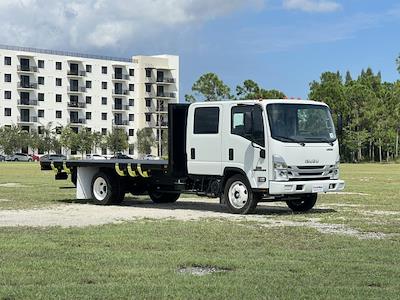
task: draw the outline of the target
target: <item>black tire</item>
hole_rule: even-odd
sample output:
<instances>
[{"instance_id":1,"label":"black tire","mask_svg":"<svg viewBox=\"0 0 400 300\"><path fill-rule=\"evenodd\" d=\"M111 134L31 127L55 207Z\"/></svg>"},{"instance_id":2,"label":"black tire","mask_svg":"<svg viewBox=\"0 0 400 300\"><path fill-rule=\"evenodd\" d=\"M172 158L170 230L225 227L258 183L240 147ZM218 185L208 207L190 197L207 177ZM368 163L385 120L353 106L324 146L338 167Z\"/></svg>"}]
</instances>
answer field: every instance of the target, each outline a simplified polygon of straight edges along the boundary
<instances>
[{"instance_id":1,"label":"black tire","mask_svg":"<svg viewBox=\"0 0 400 300\"><path fill-rule=\"evenodd\" d=\"M294 200L286 201L287 204L290 209L295 212L304 212L308 211L312 209L316 203L318 195L317 193L312 193L314 194L306 194L302 196L299 200Z\"/></svg>"},{"instance_id":2,"label":"black tire","mask_svg":"<svg viewBox=\"0 0 400 300\"><path fill-rule=\"evenodd\" d=\"M152 190L148 192L148 193L151 199L154 203L159 203L157 204L164 203L172 203L176 202L179 198L180 197L180 193L164 193Z\"/></svg>"},{"instance_id":3,"label":"black tire","mask_svg":"<svg viewBox=\"0 0 400 300\"><path fill-rule=\"evenodd\" d=\"M122 202L124 198L125 193L121 187L118 180L113 176L103 172L98 172L93 178L91 186L92 198L95 204L102 205L118 204Z\"/></svg>"},{"instance_id":4,"label":"black tire","mask_svg":"<svg viewBox=\"0 0 400 300\"><path fill-rule=\"evenodd\" d=\"M258 202L258 198L256 194L252 190L247 178L242 175L238 174L234 175L227 180L225 184L223 197L224 197L223 201L226 205L230 212L236 214L248 214L252 213L255 209Z\"/></svg>"}]
</instances>

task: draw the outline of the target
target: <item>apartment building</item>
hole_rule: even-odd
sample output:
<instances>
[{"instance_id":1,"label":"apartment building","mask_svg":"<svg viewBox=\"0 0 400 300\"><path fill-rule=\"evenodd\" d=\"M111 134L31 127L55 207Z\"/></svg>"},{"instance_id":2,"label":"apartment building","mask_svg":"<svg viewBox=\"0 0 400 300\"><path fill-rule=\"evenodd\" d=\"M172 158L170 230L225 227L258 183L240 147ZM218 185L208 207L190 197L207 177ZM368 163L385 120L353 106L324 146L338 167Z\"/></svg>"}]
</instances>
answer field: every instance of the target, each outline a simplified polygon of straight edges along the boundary
<instances>
[{"instance_id":1,"label":"apartment building","mask_svg":"<svg viewBox=\"0 0 400 300\"><path fill-rule=\"evenodd\" d=\"M148 127L153 129L159 145L154 149L153 154L162 155L161 136L168 127L167 109L169 103L179 103L179 57L171 55L135 56L128 58L117 58L58 51L0 45L0 126L16 124L28 131L36 130L40 133L47 125L59 132L61 127L69 125L74 131L85 130L100 132L105 135L115 127L123 128L129 136L129 154L137 157L134 145L137 130ZM101 149L102 154L106 154L107 149Z\"/></svg>"}]
</instances>

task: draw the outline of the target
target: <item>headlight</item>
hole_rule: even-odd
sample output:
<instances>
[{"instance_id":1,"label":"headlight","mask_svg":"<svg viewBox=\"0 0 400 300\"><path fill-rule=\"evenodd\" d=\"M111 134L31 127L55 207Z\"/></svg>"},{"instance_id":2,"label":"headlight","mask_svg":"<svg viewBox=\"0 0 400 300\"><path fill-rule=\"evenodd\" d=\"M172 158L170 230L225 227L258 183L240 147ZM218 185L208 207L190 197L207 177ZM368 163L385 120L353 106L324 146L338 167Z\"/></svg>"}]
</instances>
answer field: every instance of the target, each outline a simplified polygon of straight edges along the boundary
<instances>
[{"instance_id":1,"label":"headlight","mask_svg":"<svg viewBox=\"0 0 400 300\"><path fill-rule=\"evenodd\" d=\"M289 180L288 175L287 165L283 158L281 156L277 155L273 155L273 167L274 179L277 181L287 181Z\"/></svg>"},{"instance_id":2,"label":"headlight","mask_svg":"<svg viewBox=\"0 0 400 300\"><path fill-rule=\"evenodd\" d=\"M339 172L340 162L340 158L339 156L336 162L332 171L331 179L339 179Z\"/></svg>"}]
</instances>

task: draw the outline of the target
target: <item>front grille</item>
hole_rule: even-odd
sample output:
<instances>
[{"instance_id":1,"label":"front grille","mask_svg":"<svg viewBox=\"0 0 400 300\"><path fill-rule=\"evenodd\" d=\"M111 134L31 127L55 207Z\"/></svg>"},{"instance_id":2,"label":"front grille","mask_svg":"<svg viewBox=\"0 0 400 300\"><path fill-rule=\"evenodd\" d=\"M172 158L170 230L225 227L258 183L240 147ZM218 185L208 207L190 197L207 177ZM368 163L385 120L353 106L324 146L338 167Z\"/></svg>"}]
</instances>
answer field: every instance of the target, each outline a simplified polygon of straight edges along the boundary
<instances>
[{"instance_id":1,"label":"front grille","mask_svg":"<svg viewBox=\"0 0 400 300\"><path fill-rule=\"evenodd\" d=\"M334 166L330 165L325 165L327 166L290 166L288 167L288 171L289 181L300 181L305 180L303 181L314 180L325 180L330 179L330 177L333 172Z\"/></svg>"}]
</instances>

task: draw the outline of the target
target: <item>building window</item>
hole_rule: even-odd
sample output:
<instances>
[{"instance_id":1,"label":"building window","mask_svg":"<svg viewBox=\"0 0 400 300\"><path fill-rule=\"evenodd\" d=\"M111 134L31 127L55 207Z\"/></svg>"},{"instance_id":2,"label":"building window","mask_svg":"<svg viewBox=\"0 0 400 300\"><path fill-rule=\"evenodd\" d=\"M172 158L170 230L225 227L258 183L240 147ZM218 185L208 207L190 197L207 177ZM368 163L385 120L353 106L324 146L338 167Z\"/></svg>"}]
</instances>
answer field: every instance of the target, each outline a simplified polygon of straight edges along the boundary
<instances>
[{"instance_id":1,"label":"building window","mask_svg":"<svg viewBox=\"0 0 400 300\"><path fill-rule=\"evenodd\" d=\"M101 151L102 155L107 155L107 148L101 148Z\"/></svg>"},{"instance_id":2,"label":"building window","mask_svg":"<svg viewBox=\"0 0 400 300\"><path fill-rule=\"evenodd\" d=\"M145 118L146 122L150 122L151 120L151 115L149 114L145 114Z\"/></svg>"},{"instance_id":3,"label":"building window","mask_svg":"<svg viewBox=\"0 0 400 300\"><path fill-rule=\"evenodd\" d=\"M92 116L91 112L86 112L86 118L87 120L91 120L91 116Z\"/></svg>"},{"instance_id":4,"label":"building window","mask_svg":"<svg viewBox=\"0 0 400 300\"><path fill-rule=\"evenodd\" d=\"M107 105L107 97L102 97L101 103L103 104L101 105Z\"/></svg>"},{"instance_id":5,"label":"building window","mask_svg":"<svg viewBox=\"0 0 400 300\"><path fill-rule=\"evenodd\" d=\"M38 101L44 101L44 93L38 93Z\"/></svg>"},{"instance_id":6,"label":"building window","mask_svg":"<svg viewBox=\"0 0 400 300\"><path fill-rule=\"evenodd\" d=\"M7 99L11 99L11 91L4 91L4 98Z\"/></svg>"},{"instance_id":7,"label":"building window","mask_svg":"<svg viewBox=\"0 0 400 300\"><path fill-rule=\"evenodd\" d=\"M90 133L92 130L91 128L87 127L86 126L86 131Z\"/></svg>"},{"instance_id":8,"label":"building window","mask_svg":"<svg viewBox=\"0 0 400 300\"><path fill-rule=\"evenodd\" d=\"M44 126L38 126L38 134L43 134L44 132Z\"/></svg>"},{"instance_id":9,"label":"building window","mask_svg":"<svg viewBox=\"0 0 400 300\"><path fill-rule=\"evenodd\" d=\"M102 136L103 135L107 135L107 128L102 128L101 131Z\"/></svg>"},{"instance_id":10,"label":"building window","mask_svg":"<svg viewBox=\"0 0 400 300\"><path fill-rule=\"evenodd\" d=\"M38 68L44 68L44 60L38 60Z\"/></svg>"},{"instance_id":11,"label":"building window","mask_svg":"<svg viewBox=\"0 0 400 300\"><path fill-rule=\"evenodd\" d=\"M92 71L92 65L86 65L86 71L87 73L91 73Z\"/></svg>"},{"instance_id":12,"label":"building window","mask_svg":"<svg viewBox=\"0 0 400 300\"><path fill-rule=\"evenodd\" d=\"M56 62L56 70L62 70L62 62Z\"/></svg>"},{"instance_id":13,"label":"building window","mask_svg":"<svg viewBox=\"0 0 400 300\"><path fill-rule=\"evenodd\" d=\"M146 99L145 101L146 107L151 107L151 99Z\"/></svg>"},{"instance_id":14,"label":"building window","mask_svg":"<svg viewBox=\"0 0 400 300\"><path fill-rule=\"evenodd\" d=\"M92 82L90 81L86 81L86 88L92 88Z\"/></svg>"},{"instance_id":15,"label":"building window","mask_svg":"<svg viewBox=\"0 0 400 300\"><path fill-rule=\"evenodd\" d=\"M56 94L56 102L62 102L62 95L60 94Z\"/></svg>"},{"instance_id":16,"label":"building window","mask_svg":"<svg viewBox=\"0 0 400 300\"><path fill-rule=\"evenodd\" d=\"M55 129L56 133L57 134L61 134L62 130L62 127L57 126Z\"/></svg>"},{"instance_id":17,"label":"building window","mask_svg":"<svg viewBox=\"0 0 400 300\"><path fill-rule=\"evenodd\" d=\"M92 97L90 96L86 96L86 104L91 104L92 101Z\"/></svg>"},{"instance_id":18,"label":"building window","mask_svg":"<svg viewBox=\"0 0 400 300\"><path fill-rule=\"evenodd\" d=\"M11 82L11 74L4 74L4 82Z\"/></svg>"},{"instance_id":19,"label":"building window","mask_svg":"<svg viewBox=\"0 0 400 300\"><path fill-rule=\"evenodd\" d=\"M11 116L11 108L5 108L4 111L4 115L7 116Z\"/></svg>"},{"instance_id":20,"label":"building window","mask_svg":"<svg viewBox=\"0 0 400 300\"><path fill-rule=\"evenodd\" d=\"M195 109L194 118L194 134L216 134L218 133L219 121L219 108L217 107L205 107L201 108L197 108Z\"/></svg>"},{"instance_id":21,"label":"building window","mask_svg":"<svg viewBox=\"0 0 400 300\"><path fill-rule=\"evenodd\" d=\"M129 114L129 121L134 121L134 114Z\"/></svg>"},{"instance_id":22,"label":"building window","mask_svg":"<svg viewBox=\"0 0 400 300\"><path fill-rule=\"evenodd\" d=\"M102 82L102 89L107 89L107 82Z\"/></svg>"},{"instance_id":23,"label":"building window","mask_svg":"<svg viewBox=\"0 0 400 300\"><path fill-rule=\"evenodd\" d=\"M43 109L39 109L38 112L38 117L43 118L44 116L44 110Z\"/></svg>"},{"instance_id":24,"label":"building window","mask_svg":"<svg viewBox=\"0 0 400 300\"><path fill-rule=\"evenodd\" d=\"M129 129L129 136L134 136L134 129Z\"/></svg>"},{"instance_id":25,"label":"building window","mask_svg":"<svg viewBox=\"0 0 400 300\"><path fill-rule=\"evenodd\" d=\"M102 66L102 74L107 74L107 67L106 66Z\"/></svg>"},{"instance_id":26,"label":"building window","mask_svg":"<svg viewBox=\"0 0 400 300\"><path fill-rule=\"evenodd\" d=\"M56 78L56 86L62 86L62 78Z\"/></svg>"},{"instance_id":27,"label":"building window","mask_svg":"<svg viewBox=\"0 0 400 300\"><path fill-rule=\"evenodd\" d=\"M61 119L62 117L62 111L56 111L56 117L57 119Z\"/></svg>"},{"instance_id":28,"label":"building window","mask_svg":"<svg viewBox=\"0 0 400 300\"><path fill-rule=\"evenodd\" d=\"M130 144L129 147L129 155L134 155L134 144Z\"/></svg>"},{"instance_id":29,"label":"building window","mask_svg":"<svg viewBox=\"0 0 400 300\"><path fill-rule=\"evenodd\" d=\"M151 92L151 84L146 84L146 88L145 86L146 92Z\"/></svg>"},{"instance_id":30,"label":"building window","mask_svg":"<svg viewBox=\"0 0 400 300\"><path fill-rule=\"evenodd\" d=\"M129 106L134 106L134 99L129 99Z\"/></svg>"},{"instance_id":31,"label":"building window","mask_svg":"<svg viewBox=\"0 0 400 300\"><path fill-rule=\"evenodd\" d=\"M107 120L107 113L102 113L101 116L102 121L103 120Z\"/></svg>"},{"instance_id":32,"label":"building window","mask_svg":"<svg viewBox=\"0 0 400 300\"><path fill-rule=\"evenodd\" d=\"M4 65L11 65L11 57L6 57L8 56L4 57Z\"/></svg>"},{"instance_id":33,"label":"building window","mask_svg":"<svg viewBox=\"0 0 400 300\"><path fill-rule=\"evenodd\" d=\"M134 76L134 69L129 69L129 76Z\"/></svg>"},{"instance_id":34,"label":"building window","mask_svg":"<svg viewBox=\"0 0 400 300\"><path fill-rule=\"evenodd\" d=\"M44 81L45 81L44 77L40 76L39 78L38 76L38 84L40 85L44 85Z\"/></svg>"},{"instance_id":35,"label":"building window","mask_svg":"<svg viewBox=\"0 0 400 300\"><path fill-rule=\"evenodd\" d=\"M146 75L147 79L148 78L152 77L152 70L147 68L145 69Z\"/></svg>"},{"instance_id":36,"label":"building window","mask_svg":"<svg viewBox=\"0 0 400 300\"><path fill-rule=\"evenodd\" d=\"M134 91L134 84L129 84L129 91Z\"/></svg>"}]
</instances>

